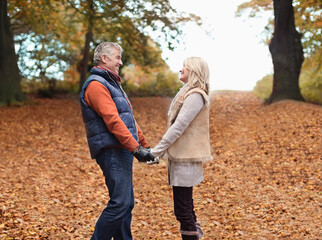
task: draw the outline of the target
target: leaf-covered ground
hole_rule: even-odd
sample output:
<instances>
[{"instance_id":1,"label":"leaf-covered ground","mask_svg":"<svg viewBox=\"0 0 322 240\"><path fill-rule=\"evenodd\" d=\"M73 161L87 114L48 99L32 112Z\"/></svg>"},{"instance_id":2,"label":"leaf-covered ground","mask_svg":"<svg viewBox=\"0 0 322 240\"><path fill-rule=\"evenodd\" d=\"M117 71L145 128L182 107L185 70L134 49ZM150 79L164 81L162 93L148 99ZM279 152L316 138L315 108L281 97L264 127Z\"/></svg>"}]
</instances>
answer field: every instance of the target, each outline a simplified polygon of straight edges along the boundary
<instances>
[{"instance_id":1,"label":"leaf-covered ground","mask_svg":"<svg viewBox=\"0 0 322 240\"><path fill-rule=\"evenodd\" d=\"M204 182L195 187L194 194L196 212L205 232L204 239L322 239L321 220L321 136L322 114L321 106L293 101L284 101L270 105L263 105L252 93L244 92L225 91L213 93L211 99L211 142L214 160L204 166ZM90 159L81 116L78 100L73 99L35 99L30 103L21 107L0 107L0 239L89 239L97 218L109 199L101 171L95 161ZM167 174L165 160L158 165L148 166L135 161L134 168L135 207L133 213L132 229L134 239L146 239L179 240L178 223L175 219L172 208L172 191L167 182ZM171 98L134 98L132 102L137 120L152 146L156 144L166 130L166 114Z\"/></svg>"}]
</instances>

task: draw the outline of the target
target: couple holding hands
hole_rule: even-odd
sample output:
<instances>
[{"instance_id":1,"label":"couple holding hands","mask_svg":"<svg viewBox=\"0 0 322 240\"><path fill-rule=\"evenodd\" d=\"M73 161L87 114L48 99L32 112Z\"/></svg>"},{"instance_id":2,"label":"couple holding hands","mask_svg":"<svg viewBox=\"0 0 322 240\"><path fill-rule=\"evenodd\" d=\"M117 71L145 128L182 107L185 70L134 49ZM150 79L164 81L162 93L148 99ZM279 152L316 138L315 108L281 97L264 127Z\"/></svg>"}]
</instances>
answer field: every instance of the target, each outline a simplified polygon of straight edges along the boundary
<instances>
[{"instance_id":1,"label":"couple holding hands","mask_svg":"<svg viewBox=\"0 0 322 240\"><path fill-rule=\"evenodd\" d=\"M94 67L90 70L90 75L84 84L80 96L81 108L91 157L96 160L104 175L110 198L108 203L98 219L91 240L132 240L131 227L132 210L134 206L133 179L132 180L133 155L141 162L152 164L158 162L163 155L167 154L167 163L169 184L173 187L173 195L174 211L176 218L180 223L180 232L183 240L199 240L203 235L203 231L194 211L193 196L193 187L203 181L203 164L212 159L209 137L209 71L207 63L199 57L189 57L184 61L180 79L184 84L171 102L168 113L168 129L157 145L151 149L133 115L133 109L128 97L122 88L118 69L123 65L121 56L122 50L121 46L112 42L104 42L97 46L94 52Z\"/></svg>"}]
</instances>

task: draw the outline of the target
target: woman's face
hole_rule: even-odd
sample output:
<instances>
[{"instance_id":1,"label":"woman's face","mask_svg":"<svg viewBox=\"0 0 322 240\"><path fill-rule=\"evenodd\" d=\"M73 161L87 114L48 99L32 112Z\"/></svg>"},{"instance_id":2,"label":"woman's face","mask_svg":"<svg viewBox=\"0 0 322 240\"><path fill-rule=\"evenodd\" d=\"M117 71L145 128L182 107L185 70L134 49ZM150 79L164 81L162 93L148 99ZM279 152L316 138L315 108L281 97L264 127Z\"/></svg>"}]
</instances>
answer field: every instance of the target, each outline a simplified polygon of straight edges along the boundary
<instances>
[{"instance_id":1,"label":"woman's face","mask_svg":"<svg viewBox=\"0 0 322 240\"><path fill-rule=\"evenodd\" d=\"M180 71L181 75L180 77L180 81L184 82L185 83L189 82L188 81L189 73L190 71L187 67L183 66L183 67Z\"/></svg>"}]
</instances>

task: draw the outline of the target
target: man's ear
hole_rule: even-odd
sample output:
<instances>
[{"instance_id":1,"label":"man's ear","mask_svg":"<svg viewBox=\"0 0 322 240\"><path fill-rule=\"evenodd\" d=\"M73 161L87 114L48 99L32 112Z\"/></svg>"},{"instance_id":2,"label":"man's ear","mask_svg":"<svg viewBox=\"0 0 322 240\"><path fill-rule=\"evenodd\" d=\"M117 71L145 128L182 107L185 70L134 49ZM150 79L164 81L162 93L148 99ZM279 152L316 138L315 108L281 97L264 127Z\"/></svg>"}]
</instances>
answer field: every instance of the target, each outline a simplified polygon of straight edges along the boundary
<instances>
[{"instance_id":1,"label":"man's ear","mask_svg":"<svg viewBox=\"0 0 322 240\"><path fill-rule=\"evenodd\" d=\"M108 57L105 55L101 55L101 60L104 64L105 63L108 61Z\"/></svg>"}]
</instances>

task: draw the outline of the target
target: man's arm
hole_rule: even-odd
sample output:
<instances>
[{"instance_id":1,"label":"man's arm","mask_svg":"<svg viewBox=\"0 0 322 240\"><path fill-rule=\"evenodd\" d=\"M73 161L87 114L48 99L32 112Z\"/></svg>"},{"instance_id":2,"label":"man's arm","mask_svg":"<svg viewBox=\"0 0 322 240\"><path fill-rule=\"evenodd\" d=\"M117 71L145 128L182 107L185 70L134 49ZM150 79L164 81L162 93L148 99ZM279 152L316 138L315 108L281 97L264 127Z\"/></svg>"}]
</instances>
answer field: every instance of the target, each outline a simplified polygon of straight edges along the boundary
<instances>
[{"instance_id":1,"label":"man's arm","mask_svg":"<svg viewBox=\"0 0 322 240\"><path fill-rule=\"evenodd\" d=\"M107 88L97 81L92 81L86 89L84 99L89 106L96 111L97 114L102 117L108 129L119 141L125 148L131 152L135 150L139 145L130 132L124 123L119 116L116 106L112 98L110 93Z\"/></svg>"}]
</instances>

